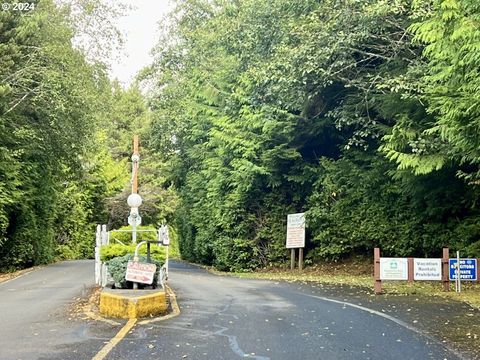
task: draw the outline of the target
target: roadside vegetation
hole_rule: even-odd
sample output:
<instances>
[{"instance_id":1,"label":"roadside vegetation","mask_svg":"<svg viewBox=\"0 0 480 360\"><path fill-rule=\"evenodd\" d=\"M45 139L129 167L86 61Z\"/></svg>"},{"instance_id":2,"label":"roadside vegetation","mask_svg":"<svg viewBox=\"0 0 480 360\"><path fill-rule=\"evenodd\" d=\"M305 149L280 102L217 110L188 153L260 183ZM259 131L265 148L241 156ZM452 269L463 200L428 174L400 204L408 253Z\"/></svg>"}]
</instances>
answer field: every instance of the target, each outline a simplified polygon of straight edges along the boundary
<instances>
[{"instance_id":1,"label":"roadside vegetation","mask_svg":"<svg viewBox=\"0 0 480 360\"><path fill-rule=\"evenodd\" d=\"M288 213L307 212L306 264L313 268L325 260L338 262L356 255L369 256L374 247L381 247L383 256L440 257L442 246L461 251L462 256L480 257L480 117L479 78L480 4L474 0L395 0L335 1L247 0L243 1L177 0L154 51L156 60L139 75L137 83L127 90L107 77L105 55L121 42L110 20L121 13L121 7L109 8L101 0L40 0L32 13L0 11L0 270L23 268L60 259L93 257L95 224L103 223L113 230L126 225L132 135L141 135L140 188L143 224L155 226L166 220L183 259L235 272L282 266L290 260L285 247L286 217ZM362 284L367 274L349 279Z\"/></svg>"},{"instance_id":2,"label":"roadside vegetation","mask_svg":"<svg viewBox=\"0 0 480 360\"><path fill-rule=\"evenodd\" d=\"M286 214L306 211L307 225L306 262L312 265L324 260L340 260L358 254L371 254L373 247L381 247L383 256L440 257L442 246L461 251L462 256L480 256L479 167L480 134L478 89L480 56L478 51L480 6L475 0L389 1L292 1L288 0L196 1L179 0L156 50L156 62L143 73L144 81L152 85L149 104L153 108L151 146L164 164L165 187L174 187L179 199L174 219L179 235L180 250L185 259L229 271L242 271L284 264L289 255L285 248Z\"/></svg>"},{"instance_id":3,"label":"roadside vegetation","mask_svg":"<svg viewBox=\"0 0 480 360\"><path fill-rule=\"evenodd\" d=\"M121 41L112 23L122 10L121 5L109 6L103 1L51 0L32 0L32 11L0 11L0 271L11 271L61 259L92 258L94 253L96 224L108 224L110 229L125 225L128 208L126 202L130 177L129 160L133 133L143 135L149 124L149 111L137 86L125 89L107 77L106 59ZM156 224L161 216L155 207L159 202L157 198L166 191L155 188L156 175L152 174L155 167L146 161L143 165L144 174L142 191L147 204L143 212L144 223Z\"/></svg>"}]
</instances>

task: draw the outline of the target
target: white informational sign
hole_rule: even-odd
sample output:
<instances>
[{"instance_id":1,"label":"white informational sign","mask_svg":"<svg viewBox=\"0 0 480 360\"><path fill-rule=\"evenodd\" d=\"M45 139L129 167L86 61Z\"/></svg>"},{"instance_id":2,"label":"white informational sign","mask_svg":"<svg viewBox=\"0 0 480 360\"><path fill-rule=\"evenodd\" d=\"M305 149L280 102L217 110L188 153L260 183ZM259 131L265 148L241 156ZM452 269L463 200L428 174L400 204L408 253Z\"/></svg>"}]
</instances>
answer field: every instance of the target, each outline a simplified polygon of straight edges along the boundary
<instances>
[{"instance_id":1,"label":"white informational sign","mask_svg":"<svg viewBox=\"0 0 480 360\"><path fill-rule=\"evenodd\" d=\"M156 270L156 265L154 264L135 262L137 261L129 261L127 265L127 269L125 279L129 281L151 285L153 282L154 275Z\"/></svg>"},{"instance_id":2,"label":"white informational sign","mask_svg":"<svg viewBox=\"0 0 480 360\"><path fill-rule=\"evenodd\" d=\"M442 266L441 259L429 258L416 258L412 261L414 261L414 280L442 280Z\"/></svg>"},{"instance_id":3,"label":"white informational sign","mask_svg":"<svg viewBox=\"0 0 480 360\"><path fill-rule=\"evenodd\" d=\"M408 280L408 262L407 258L380 258L380 280Z\"/></svg>"},{"instance_id":4,"label":"white informational sign","mask_svg":"<svg viewBox=\"0 0 480 360\"><path fill-rule=\"evenodd\" d=\"M287 217L287 227L286 248L301 248L305 247L305 213L298 213L294 214L289 214Z\"/></svg>"}]
</instances>

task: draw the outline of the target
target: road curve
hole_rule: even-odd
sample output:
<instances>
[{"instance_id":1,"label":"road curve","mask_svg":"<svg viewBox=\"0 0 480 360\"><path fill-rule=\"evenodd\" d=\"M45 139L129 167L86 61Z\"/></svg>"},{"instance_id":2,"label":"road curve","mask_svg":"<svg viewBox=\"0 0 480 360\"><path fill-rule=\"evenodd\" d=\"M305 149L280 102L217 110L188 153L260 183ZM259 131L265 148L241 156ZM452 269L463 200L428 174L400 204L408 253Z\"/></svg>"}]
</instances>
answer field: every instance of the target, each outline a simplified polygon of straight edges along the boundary
<instances>
[{"instance_id":1,"label":"road curve","mask_svg":"<svg viewBox=\"0 0 480 360\"><path fill-rule=\"evenodd\" d=\"M181 312L178 317L165 321L140 325L111 351L106 359L201 359L218 360L247 358L260 360L327 359L391 359L459 359L440 343L416 331L400 321L362 307L324 298L320 290L307 286L301 290L294 284L216 276L194 266L174 262L170 271L170 283L176 293Z\"/></svg>"}]
</instances>

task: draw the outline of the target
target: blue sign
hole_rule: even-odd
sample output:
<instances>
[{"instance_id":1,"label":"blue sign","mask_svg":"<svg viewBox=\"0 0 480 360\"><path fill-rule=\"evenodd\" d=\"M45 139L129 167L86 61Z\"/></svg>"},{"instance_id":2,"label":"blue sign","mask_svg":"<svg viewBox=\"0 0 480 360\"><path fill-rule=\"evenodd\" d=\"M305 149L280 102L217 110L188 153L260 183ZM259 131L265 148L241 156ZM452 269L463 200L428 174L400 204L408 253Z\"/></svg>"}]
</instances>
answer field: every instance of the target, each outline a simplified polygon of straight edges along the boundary
<instances>
[{"instance_id":1,"label":"blue sign","mask_svg":"<svg viewBox=\"0 0 480 360\"><path fill-rule=\"evenodd\" d=\"M473 281L477 281L477 259L460 259L460 280ZM456 280L458 271L457 266L457 259L449 259L449 280Z\"/></svg>"}]
</instances>

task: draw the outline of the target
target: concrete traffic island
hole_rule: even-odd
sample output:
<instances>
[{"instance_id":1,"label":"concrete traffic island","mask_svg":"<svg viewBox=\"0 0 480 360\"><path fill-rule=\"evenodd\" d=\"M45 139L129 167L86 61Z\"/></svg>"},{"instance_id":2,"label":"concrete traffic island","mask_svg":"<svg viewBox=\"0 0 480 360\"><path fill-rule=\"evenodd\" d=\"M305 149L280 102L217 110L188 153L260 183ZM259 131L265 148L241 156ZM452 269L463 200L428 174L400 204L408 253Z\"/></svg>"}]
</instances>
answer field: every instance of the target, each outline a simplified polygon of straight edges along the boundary
<instances>
[{"instance_id":1,"label":"concrete traffic island","mask_svg":"<svg viewBox=\"0 0 480 360\"><path fill-rule=\"evenodd\" d=\"M162 315L166 314L168 309L167 299L165 291L160 289L148 290L113 289L109 288L105 288L101 290L100 299L100 314L107 317L135 319L138 318Z\"/></svg>"}]
</instances>

